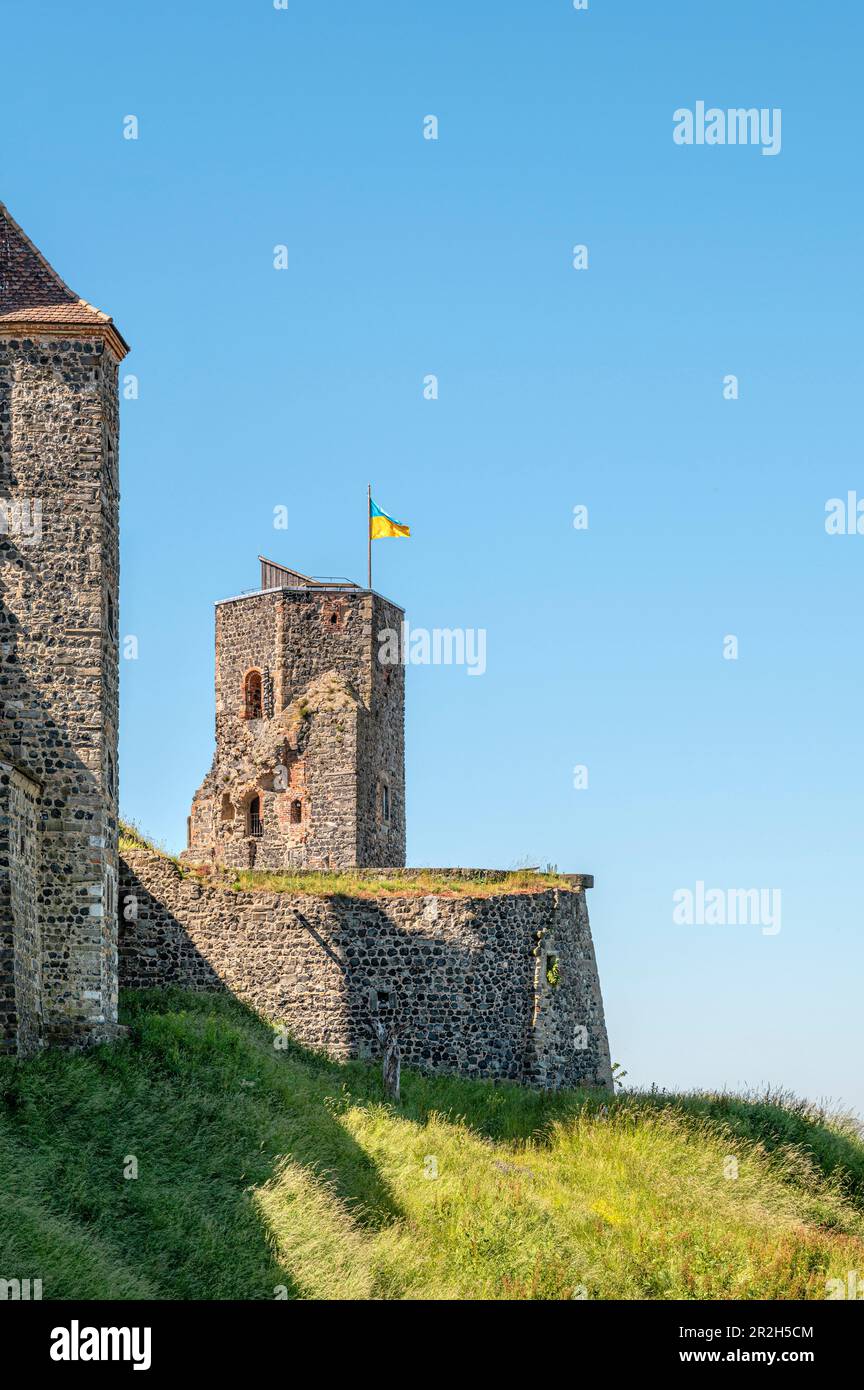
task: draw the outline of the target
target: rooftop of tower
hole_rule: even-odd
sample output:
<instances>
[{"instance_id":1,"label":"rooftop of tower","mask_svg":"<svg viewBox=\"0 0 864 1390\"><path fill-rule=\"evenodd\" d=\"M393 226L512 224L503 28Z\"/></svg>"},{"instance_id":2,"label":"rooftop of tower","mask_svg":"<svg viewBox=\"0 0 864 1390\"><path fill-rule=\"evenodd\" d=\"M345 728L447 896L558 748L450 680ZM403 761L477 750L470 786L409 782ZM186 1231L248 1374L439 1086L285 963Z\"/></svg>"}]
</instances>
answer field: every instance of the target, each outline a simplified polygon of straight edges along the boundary
<instances>
[{"instance_id":1,"label":"rooftop of tower","mask_svg":"<svg viewBox=\"0 0 864 1390\"><path fill-rule=\"evenodd\" d=\"M23 334L56 330L71 336L89 335L96 330L109 342L119 361L130 349L109 316L76 295L65 283L12 217L5 205L0 202L0 331Z\"/></svg>"},{"instance_id":2,"label":"rooftop of tower","mask_svg":"<svg viewBox=\"0 0 864 1390\"><path fill-rule=\"evenodd\" d=\"M272 589L295 588L336 589L357 590L361 587L347 578L337 577L311 577L259 555L259 560L261 567L261 592Z\"/></svg>"},{"instance_id":3,"label":"rooftop of tower","mask_svg":"<svg viewBox=\"0 0 864 1390\"><path fill-rule=\"evenodd\" d=\"M239 594L216 601L216 607L250 600L265 594L276 594L288 592L301 593L321 593L372 594L404 613L404 608L375 590L369 589L347 578L339 576L309 576L259 555L260 571L260 588L243 591Z\"/></svg>"}]
</instances>

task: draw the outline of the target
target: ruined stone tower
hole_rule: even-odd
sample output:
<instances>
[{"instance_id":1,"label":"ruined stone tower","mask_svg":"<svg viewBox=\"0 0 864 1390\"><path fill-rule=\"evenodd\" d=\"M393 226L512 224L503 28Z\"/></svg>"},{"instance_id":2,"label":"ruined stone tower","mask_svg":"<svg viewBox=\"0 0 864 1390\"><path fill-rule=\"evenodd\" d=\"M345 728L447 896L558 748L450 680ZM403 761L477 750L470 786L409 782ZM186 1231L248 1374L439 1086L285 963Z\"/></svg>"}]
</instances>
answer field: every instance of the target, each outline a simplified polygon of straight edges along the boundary
<instances>
[{"instance_id":1,"label":"ruined stone tower","mask_svg":"<svg viewBox=\"0 0 864 1390\"><path fill-rule=\"evenodd\" d=\"M0 1050L30 1054L46 1041L75 1046L113 1036L117 1019L118 559L118 365L129 350L110 318L80 299L66 286L0 203L0 733Z\"/></svg>"},{"instance_id":2,"label":"ruined stone tower","mask_svg":"<svg viewBox=\"0 0 864 1390\"><path fill-rule=\"evenodd\" d=\"M404 667L379 662L379 637L384 630L402 631L403 610L372 591L349 582L315 580L261 558L261 591L220 602L216 607L216 749L211 770L193 800L185 861L246 869L334 869L405 865L404 754Z\"/></svg>"}]
</instances>

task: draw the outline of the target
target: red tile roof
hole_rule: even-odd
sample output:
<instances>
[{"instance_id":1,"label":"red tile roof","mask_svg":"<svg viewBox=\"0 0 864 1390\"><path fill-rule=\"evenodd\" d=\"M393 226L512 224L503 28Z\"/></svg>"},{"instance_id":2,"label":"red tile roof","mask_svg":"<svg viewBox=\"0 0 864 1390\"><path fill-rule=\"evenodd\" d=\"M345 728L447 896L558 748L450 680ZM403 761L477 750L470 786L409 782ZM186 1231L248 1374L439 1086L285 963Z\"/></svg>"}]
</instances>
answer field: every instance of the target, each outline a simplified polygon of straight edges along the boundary
<instances>
[{"instance_id":1,"label":"red tile roof","mask_svg":"<svg viewBox=\"0 0 864 1390\"><path fill-rule=\"evenodd\" d=\"M0 202L0 332L34 332L55 329L71 336L101 332L121 359L127 353L128 347L110 317L77 296L62 280L14 220L4 205Z\"/></svg>"}]
</instances>

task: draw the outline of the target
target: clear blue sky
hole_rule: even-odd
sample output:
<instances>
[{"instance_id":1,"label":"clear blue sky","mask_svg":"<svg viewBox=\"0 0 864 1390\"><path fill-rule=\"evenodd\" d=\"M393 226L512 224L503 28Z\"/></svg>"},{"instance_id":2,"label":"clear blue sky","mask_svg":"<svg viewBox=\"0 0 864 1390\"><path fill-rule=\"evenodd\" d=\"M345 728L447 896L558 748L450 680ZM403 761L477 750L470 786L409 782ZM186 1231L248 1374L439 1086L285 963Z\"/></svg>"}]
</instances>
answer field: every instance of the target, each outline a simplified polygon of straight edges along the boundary
<instances>
[{"instance_id":1,"label":"clear blue sky","mask_svg":"<svg viewBox=\"0 0 864 1390\"><path fill-rule=\"evenodd\" d=\"M141 398L123 404L122 632L139 637L140 660L123 663L122 798L124 812L173 850L182 846L190 798L210 763L213 735L213 601L255 586L259 551L311 573L364 577L366 483L414 537L376 543L376 587L405 605L413 624L488 630L488 674L430 667L408 671L409 857L416 864L550 862L597 876L590 903L614 1056L639 1084L720 1086L772 1082L864 1108L861 1072L862 537L825 535L825 500L864 486L860 433L862 193L861 16L851 4L737 0L718 6L595 0L580 14L568 0L292 1L283 13L268 0L4 1L1 198L76 290L114 316L132 345ZM782 151L674 145L672 112L696 104L782 108ZM672 894L701 880L715 888L781 888L782 931L673 924ZM589 271L571 269L573 244L589 245ZM589 506L589 531L573 531L572 507ZM276 243L289 246L289 271L271 268ZM440 376L440 399L423 400L425 374ZM122 139L123 116L139 117L139 141ZM589 790L573 790L574 764L589 766ZM439 116L439 141L421 138L426 114ZM740 400L722 399L727 373L740 377ZM289 507L289 531L272 529L276 505ZM728 633L739 637L739 660L721 657Z\"/></svg>"}]
</instances>

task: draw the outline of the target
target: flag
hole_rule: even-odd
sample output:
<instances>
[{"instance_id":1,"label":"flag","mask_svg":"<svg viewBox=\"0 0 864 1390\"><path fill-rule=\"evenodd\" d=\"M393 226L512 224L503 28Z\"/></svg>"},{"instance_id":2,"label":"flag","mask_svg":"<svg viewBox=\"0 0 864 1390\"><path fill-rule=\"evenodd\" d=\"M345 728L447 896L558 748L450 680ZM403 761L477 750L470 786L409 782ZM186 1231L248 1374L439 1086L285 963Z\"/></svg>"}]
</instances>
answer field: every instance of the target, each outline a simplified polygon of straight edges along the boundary
<instances>
[{"instance_id":1,"label":"flag","mask_svg":"<svg viewBox=\"0 0 864 1390\"><path fill-rule=\"evenodd\" d=\"M370 539L393 537L410 537L410 528L406 525L393 519L380 509L370 497L369 502L369 529Z\"/></svg>"}]
</instances>

